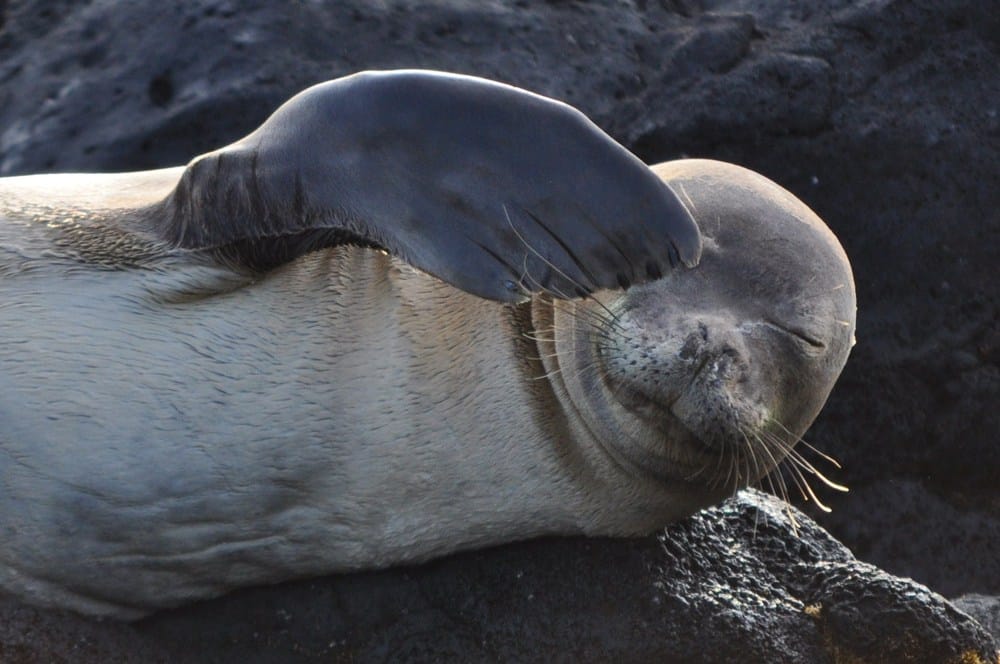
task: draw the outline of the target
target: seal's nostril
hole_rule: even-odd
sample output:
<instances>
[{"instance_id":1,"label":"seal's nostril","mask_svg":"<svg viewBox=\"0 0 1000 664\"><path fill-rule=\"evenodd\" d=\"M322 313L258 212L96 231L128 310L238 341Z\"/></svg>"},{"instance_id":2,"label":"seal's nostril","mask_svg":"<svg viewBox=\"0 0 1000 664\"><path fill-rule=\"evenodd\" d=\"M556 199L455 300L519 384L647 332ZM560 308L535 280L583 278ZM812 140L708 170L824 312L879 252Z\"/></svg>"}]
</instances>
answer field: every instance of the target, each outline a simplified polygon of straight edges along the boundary
<instances>
[{"instance_id":1,"label":"seal's nostril","mask_svg":"<svg viewBox=\"0 0 1000 664\"><path fill-rule=\"evenodd\" d=\"M702 342L698 334L689 334L679 352L679 357L686 360L694 358L698 354L698 349L702 346Z\"/></svg>"}]
</instances>

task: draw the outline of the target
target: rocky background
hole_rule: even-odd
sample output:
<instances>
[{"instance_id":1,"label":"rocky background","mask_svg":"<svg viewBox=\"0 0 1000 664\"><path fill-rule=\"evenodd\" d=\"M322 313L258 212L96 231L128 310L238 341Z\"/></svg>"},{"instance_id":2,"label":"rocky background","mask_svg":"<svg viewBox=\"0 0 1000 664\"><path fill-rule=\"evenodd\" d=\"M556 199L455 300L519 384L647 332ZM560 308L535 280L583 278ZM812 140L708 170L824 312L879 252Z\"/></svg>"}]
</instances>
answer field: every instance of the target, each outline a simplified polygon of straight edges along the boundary
<instances>
[{"instance_id":1,"label":"rocky background","mask_svg":"<svg viewBox=\"0 0 1000 664\"><path fill-rule=\"evenodd\" d=\"M849 495L821 494L835 512L812 515L861 559L955 599L996 634L1000 626L1000 152L1000 14L993 3L970 0L808 0L780 2L765 0L397 0L332 2L0 0L0 175L77 170L128 170L175 165L244 135L290 95L313 83L368 68L425 67L488 76L564 100L578 107L649 163L686 156L720 158L758 170L799 195L830 224L853 261L859 296L858 345L825 410L806 438L844 464L833 478L852 487ZM251 643L243 661L289 661L297 645L299 658L420 656L419 639L363 651L348 648L349 633L318 617L319 604L369 602L365 621L350 612L330 614L374 632L403 622L403 634L457 633L406 613L406 602L444 568L455 592L485 587L453 581L465 571L495 594L503 574L474 575L486 559L506 570L549 569L516 587L526 595L564 587L576 573L585 586L601 564L648 571L664 553L654 541L626 543L568 541L510 546L417 569L252 591L129 627L100 625L8 604L0 605L0 660L34 661L32 646L58 638L67 661L113 661L127 652L147 662L168 637L199 645L198 661L226 661L223 644ZM469 600L505 609L485 617L515 633L533 620L593 610L594 595L552 594L563 599L541 615L511 601ZM562 640L538 647L536 654L633 652L636 659L668 650L612 650L594 634L552 629ZM676 631L642 633L643 618L615 632L624 644L679 637ZM561 572L551 548L590 561ZM597 614L615 616L628 602L608 602ZM481 659L517 653L486 648ZM702 661L726 661L724 656L706 649Z\"/></svg>"}]
</instances>

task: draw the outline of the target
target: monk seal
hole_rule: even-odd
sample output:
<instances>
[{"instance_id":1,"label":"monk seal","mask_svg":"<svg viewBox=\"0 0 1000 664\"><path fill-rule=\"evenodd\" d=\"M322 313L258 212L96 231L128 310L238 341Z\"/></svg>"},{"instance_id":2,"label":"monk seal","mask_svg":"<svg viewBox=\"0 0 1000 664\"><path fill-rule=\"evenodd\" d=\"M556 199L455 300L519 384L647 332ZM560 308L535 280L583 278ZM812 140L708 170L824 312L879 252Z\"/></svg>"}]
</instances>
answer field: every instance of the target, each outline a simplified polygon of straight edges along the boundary
<instances>
[{"instance_id":1,"label":"monk seal","mask_svg":"<svg viewBox=\"0 0 1000 664\"><path fill-rule=\"evenodd\" d=\"M251 136L182 167L137 173L24 176L0 180L0 588L36 604L125 619L253 584L419 561L456 551L549 534L637 535L694 512L762 476L792 450L822 405L847 358L855 323L854 287L848 261L835 237L805 205L766 178L736 166L708 161L679 161L648 168L569 106L479 78L402 70L358 75L313 87L287 103Z\"/></svg>"}]
</instances>

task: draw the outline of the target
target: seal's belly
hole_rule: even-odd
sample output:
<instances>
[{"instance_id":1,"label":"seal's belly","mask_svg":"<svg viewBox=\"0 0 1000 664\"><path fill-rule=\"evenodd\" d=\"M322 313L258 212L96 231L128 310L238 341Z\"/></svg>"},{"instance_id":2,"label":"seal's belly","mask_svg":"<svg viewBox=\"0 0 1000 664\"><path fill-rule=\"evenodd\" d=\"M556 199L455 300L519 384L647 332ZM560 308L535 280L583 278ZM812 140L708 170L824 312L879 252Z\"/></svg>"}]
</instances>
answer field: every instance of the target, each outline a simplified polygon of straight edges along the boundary
<instances>
[{"instance_id":1,"label":"seal's belly","mask_svg":"<svg viewBox=\"0 0 1000 664\"><path fill-rule=\"evenodd\" d=\"M335 430L322 437L307 425L288 430L289 417L329 422L336 415L330 390L315 390L303 400L300 381L308 379L284 350L290 343L280 318L264 321L246 320L247 294L170 305L154 301L163 275L78 268L76 274L45 268L29 269L0 280L0 510L4 531L0 559L7 567L2 585L33 583L34 570L79 584L101 570L100 586L114 588L108 576L122 575L122 587L166 589L181 584L178 594L192 591L184 584L234 584L251 581L286 564L285 574L309 563L286 549L294 537L315 536L309 529L325 529L327 542L343 542L335 514L322 514L311 494L318 491L336 502L336 483L316 476L336 466ZM196 270L171 272L171 279L206 279Z\"/></svg>"},{"instance_id":2,"label":"seal's belly","mask_svg":"<svg viewBox=\"0 0 1000 664\"><path fill-rule=\"evenodd\" d=\"M310 255L252 285L208 267L172 264L169 270L108 270L57 262L5 272L0 286L0 586L92 612L122 613L122 606L164 606L246 585L311 574L385 565L507 539L524 506L498 499L496 487L530 484L524 470L551 462L526 455L493 455L481 440L521 439L526 397L510 393L509 382L495 379L504 362L474 330L456 324L453 366L420 344L443 346L412 326L420 315L386 293L392 286L364 249L346 248ZM544 502L548 486L529 486L527 492ZM427 319L440 326L441 312L426 312ZM410 316L406 332L397 323L400 316ZM376 270L382 276L364 279L364 271ZM539 517L539 531L553 526Z\"/></svg>"}]
</instances>

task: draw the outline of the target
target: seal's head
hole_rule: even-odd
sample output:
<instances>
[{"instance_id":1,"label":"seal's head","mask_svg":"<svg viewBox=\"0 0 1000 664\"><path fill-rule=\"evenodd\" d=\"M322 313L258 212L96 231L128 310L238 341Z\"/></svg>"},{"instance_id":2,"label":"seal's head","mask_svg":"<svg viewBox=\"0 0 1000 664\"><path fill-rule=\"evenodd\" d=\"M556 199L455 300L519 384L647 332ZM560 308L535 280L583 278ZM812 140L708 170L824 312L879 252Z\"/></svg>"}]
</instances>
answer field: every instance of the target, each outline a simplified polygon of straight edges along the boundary
<instances>
[{"instance_id":1,"label":"seal's head","mask_svg":"<svg viewBox=\"0 0 1000 664\"><path fill-rule=\"evenodd\" d=\"M787 455L818 414L848 358L855 331L855 292L849 261L835 236L811 210L782 188L754 172L729 164L705 160L684 160L662 164L653 169L685 203L704 237L701 264L623 292L602 291L589 301L554 302L551 323L555 332L549 374L564 388L593 438L627 471L668 482L673 491L682 490L694 503L713 501L766 475Z\"/></svg>"}]
</instances>

